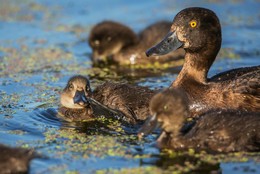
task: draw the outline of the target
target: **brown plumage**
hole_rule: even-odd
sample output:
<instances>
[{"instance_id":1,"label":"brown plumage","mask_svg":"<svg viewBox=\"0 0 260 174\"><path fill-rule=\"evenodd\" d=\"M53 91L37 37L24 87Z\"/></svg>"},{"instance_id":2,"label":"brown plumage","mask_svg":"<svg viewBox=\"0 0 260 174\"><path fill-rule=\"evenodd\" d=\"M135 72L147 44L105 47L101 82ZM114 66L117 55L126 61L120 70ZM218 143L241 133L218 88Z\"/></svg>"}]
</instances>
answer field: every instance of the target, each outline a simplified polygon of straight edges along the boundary
<instances>
[{"instance_id":1,"label":"brown plumage","mask_svg":"<svg viewBox=\"0 0 260 174\"><path fill-rule=\"evenodd\" d=\"M0 173L7 173L5 174L12 173L27 173L29 169L29 164L32 159L37 157L37 156L33 150L26 149L20 148L13 148L0 144L0 153L1 151L0 160Z\"/></svg>"},{"instance_id":2,"label":"brown plumage","mask_svg":"<svg viewBox=\"0 0 260 174\"><path fill-rule=\"evenodd\" d=\"M171 24L170 22L162 21L156 23L149 26L137 35L128 27L124 25L117 22L111 21L104 21L94 26L91 31L89 37L89 44L93 51L92 55L92 59L95 65L98 65L102 63L107 62L114 63L122 65L145 64L158 62L164 63L166 62L183 58L184 54L184 50L179 50L175 52L168 55L162 56L161 55L159 60L157 55L148 60L145 55L145 50L150 47L157 42L168 32Z\"/></svg>"},{"instance_id":3,"label":"brown plumage","mask_svg":"<svg viewBox=\"0 0 260 174\"><path fill-rule=\"evenodd\" d=\"M65 120L70 121L78 121L89 120L103 116L105 116L108 118L112 118L125 122L129 122L129 121L122 112L118 110L114 110L105 106L98 102L90 98L91 94L91 90L89 81L86 77L79 75L78 75L71 77L68 81L66 86L63 90L61 94L60 99L61 105L59 109L59 116L62 116Z\"/></svg>"},{"instance_id":4,"label":"brown plumage","mask_svg":"<svg viewBox=\"0 0 260 174\"><path fill-rule=\"evenodd\" d=\"M151 97L157 92L152 90L147 87L138 86L127 84L123 84L107 82L97 87L93 92L92 97L96 100L110 108L122 111L128 118L132 119L133 122L137 122L139 120L145 120L147 117L148 112L149 114L149 102L151 98Z\"/></svg>"},{"instance_id":5,"label":"brown plumage","mask_svg":"<svg viewBox=\"0 0 260 174\"><path fill-rule=\"evenodd\" d=\"M217 75L209 79L207 78L208 70L214 61L221 46L221 27L217 16L210 10L203 8L196 7L184 9L177 14L173 21L170 32L165 39L155 46L150 49L145 53L149 56L165 54L180 47L186 51L184 64L180 73L170 87L175 88L183 89L186 93L189 99L189 106L191 111L196 115L210 109L222 108L237 109L248 111L260 111L260 66L241 68L228 71Z\"/></svg>"},{"instance_id":6,"label":"brown plumage","mask_svg":"<svg viewBox=\"0 0 260 174\"><path fill-rule=\"evenodd\" d=\"M104 116L114 118L127 123L134 124L142 120L146 119L149 112L149 102L155 91L151 90L146 87L136 86L128 84L124 84L114 83L107 82L99 86L92 92L90 86L89 80L86 77L79 75L70 78L66 86L61 94L61 106L59 109L60 115L64 116L67 120L76 121L80 121L95 118L100 116Z\"/></svg>"},{"instance_id":7,"label":"brown plumage","mask_svg":"<svg viewBox=\"0 0 260 174\"><path fill-rule=\"evenodd\" d=\"M150 108L152 117L148 119L148 120L141 129L139 133L140 137L151 132L158 123L162 129L162 132L157 141L160 148L170 148L178 150L185 150L192 148L199 151L204 150L210 152L219 152L223 153L225 152L248 151L260 151L260 133L258 130L260 126L260 112L248 112L237 110L211 110L199 115L197 118L192 121L186 121L191 115L188 108L188 99L184 92L176 89L169 89L157 94L151 99Z\"/></svg>"}]
</instances>

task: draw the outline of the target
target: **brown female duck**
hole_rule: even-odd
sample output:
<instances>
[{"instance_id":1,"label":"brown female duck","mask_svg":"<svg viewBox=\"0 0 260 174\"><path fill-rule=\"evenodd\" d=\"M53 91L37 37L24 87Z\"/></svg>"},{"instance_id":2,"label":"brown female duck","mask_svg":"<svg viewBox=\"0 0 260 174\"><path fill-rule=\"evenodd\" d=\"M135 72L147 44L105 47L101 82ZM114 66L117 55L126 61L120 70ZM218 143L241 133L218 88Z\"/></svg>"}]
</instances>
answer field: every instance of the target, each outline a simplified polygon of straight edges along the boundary
<instances>
[{"instance_id":1,"label":"brown female duck","mask_svg":"<svg viewBox=\"0 0 260 174\"><path fill-rule=\"evenodd\" d=\"M197 150L205 150L209 152L222 152L249 151L260 151L260 133L258 130L260 126L260 112L249 112L234 110L213 110L202 114L192 121L186 122L187 118L191 116L188 107L188 99L184 92L176 89L169 89L157 94L152 98L150 105L151 116L138 133L139 137L141 137L145 134L149 133L159 124L163 131L157 141L159 146L162 148L170 148L178 150L186 150L190 148Z\"/></svg>"},{"instance_id":2,"label":"brown female duck","mask_svg":"<svg viewBox=\"0 0 260 174\"><path fill-rule=\"evenodd\" d=\"M95 65L99 65L101 63L114 63L122 65L143 64L159 62L163 63L178 59L183 58L184 54L184 50L179 50L175 52L168 55L162 56L158 60L158 56L154 56L150 59L147 59L144 53L146 49L154 44L159 41L159 39L167 33L171 24L170 22L163 21L153 24L146 28L138 35L133 32L130 28L124 25L117 22L109 21L103 21L92 28L89 38L89 44L93 51L92 55L92 59Z\"/></svg>"},{"instance_id":3,"label":"brown female duck","mask_svg":"<svg viewBox=\"0 0 260 174\"><path fill-rule=\"evenodd\" d=\"M70 78L66 86L61 94L61 106L59 110L61 114L65 116L65 118L75 121L81 121L85 119L90 119L102 115L107 116L116 117L120 120L133 124L141 120L145 120L149 111L149 101L155 92L146 87L137 86L126 84L120 84L107 82L99 86L92 92L89 81L86 77L79 75Z\"/></svg>"},{"instance_id":4,"label":"brown female duck","mask_svg":"<svg viewBox=\"0 0 260 174\"><path fill-rule=\"evenodd\" d=\"M4 173L8 174L13 173L27 173L29 169L29 164L32 159L38 157L34 151L32 150L20 148L13 148L0 144L0 153L1 151L0 160L0 173Z\"/></svg>"},{"instance_id":5,"label":"brown female duck","mask_svg":"<svg viewBox=\"0 0 260 174\"><path fill-rule=\"evenodd\" d=\"M217 75L208 80L207 75L210 67L214 61L221 46L221 27L218 18L215 13L208 9L195 7L185 9L178 13L174 19L170 31L160 43L146 51L147 56L166 54L171 51L180 48L184 48L185 52L185 61L181 71L174 82L172 83L171 88L176 88L183 89L188 96L190 110L194 113L199 113L209 109L222 108L239 109L249 111L260 111L260 66L235 69Z\"/></svg>"}]
</instances>

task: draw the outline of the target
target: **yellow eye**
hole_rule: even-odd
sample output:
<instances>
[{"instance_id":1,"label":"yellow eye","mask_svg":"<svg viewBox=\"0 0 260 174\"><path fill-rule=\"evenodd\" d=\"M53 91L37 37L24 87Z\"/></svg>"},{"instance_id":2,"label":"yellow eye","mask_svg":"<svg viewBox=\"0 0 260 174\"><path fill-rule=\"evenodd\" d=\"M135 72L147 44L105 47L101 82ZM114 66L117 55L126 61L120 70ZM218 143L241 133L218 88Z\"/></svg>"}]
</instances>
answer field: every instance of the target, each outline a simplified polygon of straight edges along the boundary
<instances>
[{"instance_id":1,"label":"yellow eye","mask_svg":"<svg viewBox=\"0 0 260 174\"><path fill-rule=\"evenodd\" d=\"M190 25L193 29L194 28L197 26L197 22L194 20L193 19L190 23Z\"/></svg>"},{"instance_id":2,"label":"yellow eye","mask_svg":"<svg viewBox=\"0 0 260 174\"><path fill-rule=\"evenodd\" d=\"M168 108L168 106L166 104L164 107L164 110L167 110Z\"/></svg>"}]
</instances>

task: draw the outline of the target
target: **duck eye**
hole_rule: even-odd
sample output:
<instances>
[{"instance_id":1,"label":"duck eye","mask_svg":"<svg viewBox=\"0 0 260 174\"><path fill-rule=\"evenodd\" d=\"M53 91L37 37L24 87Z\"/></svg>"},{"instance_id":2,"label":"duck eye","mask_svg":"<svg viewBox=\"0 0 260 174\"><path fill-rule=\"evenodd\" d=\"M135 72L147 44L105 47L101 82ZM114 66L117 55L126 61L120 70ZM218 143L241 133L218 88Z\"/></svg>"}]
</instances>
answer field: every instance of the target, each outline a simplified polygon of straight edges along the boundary
<instances>
[{"instance_id":1,"label":"duck eye","mask_svg":"<svg viewBox=\"0 0 260 174\"><path fill-rule=\"evenodd\" d=\"M193 21L190 21L190 25L193 29L194 28L197 26L197 22L195 20L191 20Z\"/></svg>"},{"instance_id":2,"label":"duck eye","mask_svg":"<svg viewBox=\"0 0 260 174\"><path fill-rule=\"evenodd\" d=\"M164 110L167 110L168 108L168 106L166 104L164 107Z\"/></svg>"}]
</instances>

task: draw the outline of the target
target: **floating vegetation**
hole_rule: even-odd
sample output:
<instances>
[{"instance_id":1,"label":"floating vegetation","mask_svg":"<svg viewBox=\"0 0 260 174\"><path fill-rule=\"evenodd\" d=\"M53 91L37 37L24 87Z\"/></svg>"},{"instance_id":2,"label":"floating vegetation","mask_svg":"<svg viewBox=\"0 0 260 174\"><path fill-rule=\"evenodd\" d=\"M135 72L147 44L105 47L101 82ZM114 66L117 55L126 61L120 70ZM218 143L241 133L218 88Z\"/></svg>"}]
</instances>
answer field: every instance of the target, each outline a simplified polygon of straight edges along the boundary
<instances>
[{"instance_id":1,"label":"floating vegetation","mask_svg":"<svg viewBox=\"0 0 260 174\"><path fill-rule=\"evenodd\" d=\"M186 152L177 152L169 150L159 150L155 143L158 134L154 133L142 141L138 141L136 134L138 127L122 125L117 121L108 119L104 117L82 122L67 122L57 116L56 110L59 106L59 95L69 77L76 74L80 74L90 77L92 88L106 81L126 82L136 84L147 84L151 87L156 88L165 87L175 77L183 63L183 60L161 64L156 63L143 65L136 65L93 67L90 57L91 51L87 43L89 28L101 20L111 18L128 23L137 31L158 19L165 19L172 20L172 15L185 6L208 6L214 8L219 16L223 15L221 20L224 27L231 33L230 38L223 38L227 44L228 48L222 48L218 56L218 62L214 63L215 70L231 68L238 65L259 64L259 37L255 33L259 23L259 4L255 1L250 2L237 0L227 1L219 0L173 3L167 0L149 2L139 1L137 9L130 0L123 4L112 1L105 5L101 14L98 10L101 2L95 1L86 1L80 0L76 1L16 0L0 0L0 23L1 27L0 56L0 131L1 143L35 149L47 158L40 161L32 161L30 168L32 173L64 173L69 174L92 173L203 173L218 172L225 168L224 164L237 164L231 169L235 174L240 168L244 172L252 172L259 173L260 153L237 153L212 155L204 152L196 153L191 149ZM143 7L148 6L150 10L143 11ZM230 42L235 36L237 42ZM111 13L110 7L117 9ZM151 19L151 14L156 16ZM253 53L248 51L253 49ZM239 167L243 164L244 168Z\"/></svg>"}]
</instances>

